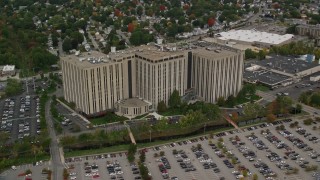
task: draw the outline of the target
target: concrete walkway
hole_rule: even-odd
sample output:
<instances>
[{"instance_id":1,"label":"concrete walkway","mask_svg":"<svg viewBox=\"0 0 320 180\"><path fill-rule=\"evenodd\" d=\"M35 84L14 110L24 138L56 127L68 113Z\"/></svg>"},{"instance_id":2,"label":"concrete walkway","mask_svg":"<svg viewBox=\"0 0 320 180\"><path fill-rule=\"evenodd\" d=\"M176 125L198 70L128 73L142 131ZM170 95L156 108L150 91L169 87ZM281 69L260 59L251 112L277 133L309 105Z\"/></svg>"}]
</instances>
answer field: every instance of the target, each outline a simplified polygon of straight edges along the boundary
<instances>
[{"instance_id":1,"label":"concrete walkway","mask_svg":"<svg viewBox=\"0 0 320 180\"><path fill-rule=\"evenodd\" d=\"M124 123L124 124L127 128L131 142L134 144L136 144L135 138L134 137L132 133L129 125L125 122Z\"/></svg>"},{"instance_id":2,"label":"concrete walkway","mask_svg":"<svg viewBox=\"0 0 320 180\"><path fill-rule=\"evenodd\" d=\"M243 132L243 130L239 128L237 124L231 120L229 116L227 115L222 116L226 119L224 120L226 120L235 128L241 132Z\"/></svg>"}]
</instances>

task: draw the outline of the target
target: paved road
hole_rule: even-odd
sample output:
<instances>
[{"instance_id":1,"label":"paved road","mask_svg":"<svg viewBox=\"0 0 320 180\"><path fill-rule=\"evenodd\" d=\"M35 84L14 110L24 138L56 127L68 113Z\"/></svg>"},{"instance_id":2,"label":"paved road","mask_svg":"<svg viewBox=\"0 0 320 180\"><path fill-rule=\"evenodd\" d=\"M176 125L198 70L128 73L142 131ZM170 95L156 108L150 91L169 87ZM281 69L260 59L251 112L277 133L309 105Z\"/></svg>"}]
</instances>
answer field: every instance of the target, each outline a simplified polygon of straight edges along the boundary
<instances>
[{"instance_id":1,"label":"paved road","mask_svg":"<svg viewBox=\"0 0 320 180\"><path fill-rule=\"evenodd\" d=\"M52 141L51 140L50 151L52 164L53 174L53 180L59 180L63 179L62 177L63 173L63 169L64 167L61 159L63 155L63 153L60 153L59 149L59 145L57 139L58 139L54 130L53 121L52 117L50 113L50 108L51 100L49 100L46 104L46 111L45 115L47 122L49 134Z\"/></svg>"},{"instance_id":2,"label":"paved road","mask_svg":"<svg viewBox=\"0 0 320 180\"><path fill-rule=\"evenodd\" d=\"M123 39L125 40L128 46L130 46L131 43L130 42L129 38L120 30L116 30L117 34Z\"/></svg>"},{"instance_id":3,"label":"paved road","mask_svg":"<svg viewBox=\"0 0 320 180\"><path fill-rule=\"evenodd\" d=\"M98 44L94 38L89 32L88 35L88 36L92 43L92 44L96 50L101 51L101 49L100 49Z\"/></svg>"},{"instance_id":4,"label":"paved road","mask_svg":"<svg viewBox=\"0 0 320 180\"><path fill-rule=\"evenodd\" d=\"M59 40L58 43L58 48L59 56L64 56L64 52L62 46L63 42L62 42L61 38L57 39Z\"/></svg>"}]
</instances>

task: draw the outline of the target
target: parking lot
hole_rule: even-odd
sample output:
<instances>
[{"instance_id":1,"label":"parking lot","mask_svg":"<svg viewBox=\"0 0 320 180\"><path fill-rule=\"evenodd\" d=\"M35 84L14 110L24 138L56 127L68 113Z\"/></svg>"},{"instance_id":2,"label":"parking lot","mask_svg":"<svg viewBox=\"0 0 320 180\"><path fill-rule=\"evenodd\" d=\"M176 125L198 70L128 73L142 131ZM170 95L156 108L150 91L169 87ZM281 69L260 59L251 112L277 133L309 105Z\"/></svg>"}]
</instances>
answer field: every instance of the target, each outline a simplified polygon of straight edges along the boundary
<instances>
[{"instance_id":1,"label":"parking lot","mask_svg":"<svg viewBox=\"0 0 320 180\"><path fill-rule=\"evenodd\" d=\"M208 136L204 136L145 149L146 153L146 165L154 180L155 179L239 179L244 176L250 176L257 175L259 179L290 179L294 180L303 179L314 179L313 172L305 172L306 166L319 165L320 157L318 140L319 132L301 124L299 129L289 127L291 120L282 121L271 124L266 123L262 125L244 129L245 132L230 131L218 134L212 139ZM124 153L106 154L98 156L82 157L82 160L77 159L69 159L67 164L75 169L70 170L71 173L76 172L77 179L87 179L88 176L92 177L95 174L89 174L85 175L85 163L92 164L97 164L99 168L98 174L101 179L133 179L137 176L131 170L132 168L128 162ZM116 176L110 176L107 170L107 164L113 164L116 162L122 166L120 178ZM284 129L280 130L276 127L284 124ZM299 169L296 174L292 173L295 169ZM306 138L302 133L306 130Z\"/></svg>"},{"instance_id":2,"label":"parking lot","mask_svg":"<svg viewBox=\"0 0 320 180\"><path fill-rule=\"evenodd\" d=\"M311 126L304 126L301 120L298 127L290 128L290 124L296 120L285 120L281 122L278 121L271 124L267 123L243 129L244 133L234 130L216 134L212 138L208 135L170 143L148 148L142 150L146 152L146 160L145 164L149 171L153 179L200 179L211 179L215 180L226 179L239 179L245 176L253 177L255 173L259 179L288 179L292 180L307 179L316 179L316 175L314 171L306 172L305 169L313 165L319 165L320 159L319 131L320 130L313 130ZM66 158L66 163L69 168L70 179L78 179L82 180L93 179L139 179L140 174L137 164L129 164L125 152L112 153L70 158ZM291 172L298 170L296 174ZM136 159L138 159L138 154L137 152ZM19 172L19 169L14 172ZM278 128L283 125L281 129Z\"/></svg>"},{"instance_id":3,"label":"parking lot","mask_svg":"<svg viewBox=\"0 0 320 180\"><path fill-rule=\"evenodd\" d=\"M35 95L20 95L22 96L17 96L5 99L0 101L0 105L1 109L0 113L1 121L1 130L10 134L10 143L18 139L22 139L26 137L33 136L41 133L39 116L40 111L39 102L39 97Z\"/></svg>"},{"instance_id":4,"label":"parking lot","mask_svg":"<svg viewBox=\"0 0 320 180\"><path fill-rule=\"evenodd\" d=\"M61 122L61 127L63 127L64 134L65 133L74 132L87 130L87 123L78 116L77 114L73 113L69 110L59 103L57 103L56 107L58 112L64 117L64 122Z\"/></svg>"}]
</instances>

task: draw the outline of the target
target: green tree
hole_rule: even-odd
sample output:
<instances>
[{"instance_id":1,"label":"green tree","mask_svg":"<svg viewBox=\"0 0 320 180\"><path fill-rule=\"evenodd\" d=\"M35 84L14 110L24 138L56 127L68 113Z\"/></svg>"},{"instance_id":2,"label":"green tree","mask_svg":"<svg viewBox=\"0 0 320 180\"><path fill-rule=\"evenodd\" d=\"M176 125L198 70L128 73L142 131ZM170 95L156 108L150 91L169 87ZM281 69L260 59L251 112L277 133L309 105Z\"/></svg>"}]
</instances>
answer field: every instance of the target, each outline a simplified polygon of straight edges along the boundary
<instances>
[{"instance_id":1,"label":"green tree","mask_svg":"<svg viewBox=\"0 0 320 180\"><path fill-rule=\"evenodd\" d=\"M186 17L183 16L179 17L178 22L180 25L184 25L186 22L185 18Z\"/></svg>"},{"instance_id":2,"label":"green tree","mask_svg":"<svg viewBox=\"0 0 320 180\"><path fill-rule=\"evenodd\" d=\"M16 79L8 79L7 82L7 86L5 88L5 94L8 96L13 96L18 94L22 92L22 83L20 82Z\"/></svg>"},{"instance_id":3,"label":"green tree","mask_svg":"<svg viewBox=\"0 0 320 180\"><path fill-rule=\"evenodd\" d=\"M311 95L310 100L310 105L318 107L320 106L320 93L313 93L315 94Z\"/></svg>"},{"instance_id":4,"label":"green tree","mask_svg":"<svg viewBox=\"0 0 320 180\"><path fill-rule=\"evenodd\" d=\"M291 26L286 29L286 33L291 34L296 34L296 26L298 25L293 25Z\"/></svg>"},{"instance_id":5,"label":"green tree","mask_svg":"<svg viewBox=\"0 0 320 180\"><path fill-rule=\"evenodd\" d=\"M302 105L298 103L298 105L297 103L295 109L296 113L301 113L302 111Z\"/></svg>"},{"instance_id":6,"label":"green tree","mask_svg":"<svg viewBox=\"0 0 320 180\"><path fill-rule=\"evenodd\" d=\"M248 48L248 49L245 50L245 57L246 61L248 59L255 59L257 57L257 53L252 50Z\"/></svg>"},{"instance_id":7,"label":"green tree","mask_svg":"<svg viewBox=\"0 0 320 180\"><path fill-rule=\"evenodd\" d=\"M232 107L235 106L236 102L236 98L232 95L231 95L227 98L226 103L228 106L228 107Z\"/></svg>"},{"instance_id":8,"label":"green tree","mask_svg":"<svg viewBox=\"0 0 320 180\"><path fill-rule=\"evenodd\" d=\"M167 28L167 36L171 37L175 37L178 33L178 26L175 24L173 24Z\"/></svg>"},{"instance_id":9,"label":"green tree","mask_svg":"<svg viewBox=\"0 0 320 180\"><path fill-rule=\"evenodd\" d=\"M81 32L75 31L73 32L72 32L70 36L71 36L72 41L75 41L77 45L78 44L81 44L84 40L83 34L79 33Z\"/></svg>"},{"instance_id":10,"label":"green tree","mask_svg":"<svg viewBox=\"0 0 320 180\"><path fill-rule=\"evenodd\" d=\"M180 119L180 123L179 123L181 127L189 127L197 125L200 123L207 121L207 119L204 115L200 110L196 110L198 111L190 111L184 116Z\"/></svg>"},{"instance_id":11,"label":"green tree","mask_svg":"<svg viewBox=\"0 0 320 180\"><path fill-rule=\"evenodd\" d=\"M143 151L140 152L139 160L140 158L140 162L144 163L146 158L145 152Z\"/></svg>"},{"instance_id":12,"label":"green tree","mask_svg":"<svg viewBox=\"0 0 320 180\"><path fill-rule=\"evenodd\" d=\"M149 42L153 41L154 38L153 35L149 34L148 31L143 30L136 28L138 29L135 29L131 35L129 41L130 39L130 43L137 46L143 44L145 44Z\"/></svg>"},{"instance_id":13,"label":"green tree","mask_svg":"<svg viewBox=\"0 0 320 180\"><path fill-rule=\"evenodd\" d=\"M154 127L154 129L156 129L158 131L163 131L167 129L168 127L168 122L167 124L168 120L165 118L167 117L163 117L159 120L158 120L156 125L152 127Z\"/></svg>"},{"instance_id":14,"label":"green tree","mask_svg":"<svg viewBox=\"0 0 320 180\"><path fill-rule=\"evenodd\" d=\"M217 100L217 105L221 107L225 106L226 102L225 103L225 98L221 96L221 98L220 96Z\"/></svg>"},{"instance_id":15,"label":"green tree","mask_svg":"<svg viewBox=\"0 0 320 180\"><path fill-rule=\"evenodd\" d=\"M141 16L143 13L143 7L142 6L138 6L136 11L137 15Z\"/></svg>"},{"instance_id":16,"label":"green tree","mask_svg":"<svg viewBox=\"0 0 320 180\"><path fill-rule=\"evenodd\" d=\"M164 101L160 101L158 104L157 109L159 113L162 113L166 111L167 109L167 107Z\"/></svg>"},{"instance_id":17,"label":"green tree","mask_svg":"<svg viewBox=\"0 0 320 180\"><path fill-rule=\"evenodd\" d=\"M164 156L165 154L165 152L164 151L160 151L160 156Z\"/></svg>"},{"instance_id":18,"label":"green tree","mask_svg":"<svg viewBox=\"0 0 320 180\"><path fill-rule=\"evenodd\" d=\"M259 60L261 60L265 59L266 55L266 52L263 50L259 50L258 55Z\"/></svg>"},{"instance_id":19,"label":"green tree","mask_svg":"<svg viewBox=\"0 0 320 180\"><path fill-rule=\"evenodd\" d=\"M2 146L6 143L10 136L10 134L6 132L2 132L4 131L0 132L0 146Z\"/></svg>"},{"instance_id":20,"label":"green tree","mask_svg":"<svg viewBox=\"0 0 320 180\"><path fill-rule=\"evenodd\" d=\"M285 114L287 114L288 113L290 108L291 108L293 103L292 99L288 96L278 96L276 99L277 104L278 102L280 113ZM319 104L320 102L320 95L319 97Z\"/></svg>"},{"instance_id":21,"label":"green tree","mask_svg":"<svg viewBox=\"0 0 320 180\"><path fill-rule=\"evenodd\" d=\"M248 103L243 107L243 111L246 117L250 119L257 118L257 116L261 115L262 114L262 110L263 110L262 106L257 103Z\"/></svg>"},{"instance_id":22,"label":"green tree","mask_svg":"<svg viewBox=\"0 0 320 180\"><path fill-rule=\"evenodd\" d=\"M174 90L170 96L169 98L169 102L167 103L169 103L169 107L172 108L176 108L180 106L181 104L181 98L179 94L178 90Z\"/></svg>"},{"instance_id":23,"label":"green tree","mask_svg":"<svg viewBox=\"0 0 320 180\"><path fill-rule=\"evenodd\" d=\"M255 174L253 174L253 180L258 180L258 176L255 172Z\"/></svg>"},{"instance_id":24,"label":"green tree","mask_svg":"<svg viewBox=\"0 0 320 180\"><path fill-rule=\"evenodd\" d=\"M63 51L69 52L68 51L72 49L72 43L71 39L67 38L65 39L64 40L62 45Z\"/></svg>"},{"instance_id":25,"label":"green tree","mask_svg":"<svg viewBox=\"0 0 320 180\"><path fill-rule=\"evenodd\" d=\"M307 105L309 105L310 102L309 101L310 97L309 99L309 94L311 93L307 92L302 92L299 97L299 101Z\"/></svg>"}]
</instances>

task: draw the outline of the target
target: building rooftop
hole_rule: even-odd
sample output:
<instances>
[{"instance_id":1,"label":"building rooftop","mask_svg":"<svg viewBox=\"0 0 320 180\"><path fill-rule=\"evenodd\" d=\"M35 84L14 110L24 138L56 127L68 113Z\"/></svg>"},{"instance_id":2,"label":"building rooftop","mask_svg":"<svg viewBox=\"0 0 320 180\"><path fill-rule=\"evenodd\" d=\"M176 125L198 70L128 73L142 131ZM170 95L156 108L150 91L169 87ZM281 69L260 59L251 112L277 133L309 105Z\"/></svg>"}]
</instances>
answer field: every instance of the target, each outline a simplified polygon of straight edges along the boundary
<instances>
[{"instance_id":1,"label":"building rooftop","mask_svg":"<svg viewBox=\"0 0 320 180\"><path fill-rule=\"evenodd\" d=\"M194 53L199 53L203 56L207 56L211 58L213 55L217 55L220 57L226 56L230 56L231 54L235 54L240 50L231 47L219 45L220 44L213 43L206 41L197 41L192 43L191 48Z\"/></svg>"},{"instance_id":2,"label":"building rooftop","mask_svg":"<svg viewBox=\"0 0 320 180\"><path fill-rule=\"evenodd\" d=\"M120 106L123 107L140 107L149 105L151 104L141 99L137 98L131 98L129 99L121 100L119 103Z\"/></svg>"},{"instance_id":3,"label":"building rooftop","mask_svg":"<svg viewBox=\"0 0 320 180\"><path fill-rule=\"evenodd\" d=\"M15 65L7 65L3 66L2 70L3 72L7 71L11 71L15 70Z\"/></svg>"},{"instance_id":4,"label":"building rooftop","mask_svg":"<svg viewBox=\"0 0 320 180\"><path fill-rule=\"evenodd\" d=\"M255 81L258 82L272 86L277 85L281 83L290 79L291 79L291 77L275 73L272 72L267 70L263 70L249 71L245 70L243 76L244 79L248 81L253 82Z\"/></svg>"},{"instance_id":5,"label":"building rooftop","mask_svg":"<svg viewBox=\"0 0 320 180\"><path fill-rule=\"evenodd\" d=\"M84 53L77 52L73 54L63 57L63 60L72 62L78 66L84 68L88 68L97 66L101 66L101 64L114 63L120 62L124 60L133 58L138 57L147 61L152 62L157 62L170 59L171 58L180 58L187 55L187 52L191 51L212 57L214 55L219 55L219 57L232 54L238 52L239 50L231 47L219 45L219 44L202 41L197 41L191 43L182 45L170 44L161 45L155 44L145 45L134 47L127 49L114 52L110 52L109 54L105 54L97 51L83 52Z\"/></svg>"},{"instance_id":6,"label":"building rooftop","mask_svg":"<svg viewBox=\"0 0 320 180\"><path fill-rule=\"evenodd\" d=\"M225 32L221 32L215 35L219 38L217 39L226 40L235 40L239 41L248 42L252 43L257 42L263 43L276 45L284 42L291 39L295 35L289 34L281 35L277 34L264 32L253 30L230 30L232 31Z\"/></svg>"},{"instance_id":7,"label":"building rooftop","mask_svg":"<svg viewBox=\"0 0 320 180\"><path fill-rule=\"evenodd\" d=\"M274 56L270 58L252 63L263 67L273 69L294 75L295 74L309 69L320 65L314 62L308 62L292 56L291 57L285 56Z\"/></svg>"}]
</instances>

